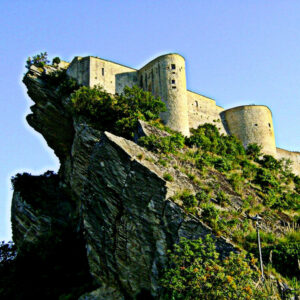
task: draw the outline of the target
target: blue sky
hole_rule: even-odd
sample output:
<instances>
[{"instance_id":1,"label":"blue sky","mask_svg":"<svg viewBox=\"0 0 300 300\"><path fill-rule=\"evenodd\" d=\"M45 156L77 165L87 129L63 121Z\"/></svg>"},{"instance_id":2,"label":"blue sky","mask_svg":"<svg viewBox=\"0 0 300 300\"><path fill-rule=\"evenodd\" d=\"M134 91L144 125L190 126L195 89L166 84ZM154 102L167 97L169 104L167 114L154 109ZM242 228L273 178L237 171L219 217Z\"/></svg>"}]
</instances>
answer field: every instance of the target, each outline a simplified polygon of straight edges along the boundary
<instances>
[{"instance_id":1,"label":"blue sky","mask_svg":"<svg viewBox=\"0 0 300 300\"><path fill-rule=\"evenodd\" d=\"M280 1L248 0L239 1L191 0L180 1L173 0L149 1L145 0L77 1L50 0L10 1L1 0L0 5L1 16L0 21L0 115L0 240L11 238L10 227L10 206L12 193L10 179L15 173L22 171L38 174L49 169L58 170L58 161L43 139L26 124L25 117L32 103L26 94L26 90L21 81L23 75L26 58L42 51L47 51L50 58L58 56L69 62L76 55L94 55L133 67L138 68L159 54L177 52L186 58L188 88L215 99L218 105L228 108L243 104L264 104L270 107L272 111L277 146L291 150L300 151L300 33L300 1L284 0Z\"/></svg>"}]
</instances>

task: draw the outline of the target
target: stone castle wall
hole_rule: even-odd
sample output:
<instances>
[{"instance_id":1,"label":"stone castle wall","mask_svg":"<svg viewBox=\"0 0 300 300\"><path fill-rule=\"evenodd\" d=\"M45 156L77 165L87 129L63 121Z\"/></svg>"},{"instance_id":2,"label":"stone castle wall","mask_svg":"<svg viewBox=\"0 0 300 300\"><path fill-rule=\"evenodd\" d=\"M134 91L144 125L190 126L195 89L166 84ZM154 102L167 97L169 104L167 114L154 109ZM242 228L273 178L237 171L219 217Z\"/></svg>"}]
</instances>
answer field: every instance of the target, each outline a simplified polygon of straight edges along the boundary
<instances>
[{"instance_id":1,"label":"stone castle wall","mask_svg":"<svg viewBox=\"0 0 300 300\"><path fill-rule=\"evenodd\" d=\"M67 70L67 75L77 80L78 85L90 86L90 57L85 57L83 58L78 56L74 58L70 64L70 65Z\"/></svg>"},{"instance_id":2,"label":"stone castle wall","mask_svg":"<svg viewBox=\"0 0 300 300\"><path fill-rule=\"evenodd\" d=\"M180 54L169 54L158 57L151 61L139 70L128 67L109 61L95 57L90 56L86 57L75 57L67 69L67 74L71 77L75 78L79 84L92 87L96 85L102 85L107 92L114 94L121 94L125 86L131 87L136 84L143 89L152 93L153 95L158 96L166 103L167 111L160 116L167 126L188 136L189 134L189 128L195 128L206 123L214 124L219 129L220 133L235 135L243 142L244 147L252 143L260 144L264 153L272 155L278 159L283 158L290 159L293 163L293 171L300 176L300 153L287 151L276 147L272 117L271 112L268 107L260 105L251 105L241 106L225 110L216 104L215 100L193 92L186 89L185 59Z\"/></svg>"},{"instance_id":3,"label":"stone castle wall","mask_svg":"<svg viewBox=\"0 0 300 300\"><path fill-rule=\"evenodd\" d=\"M210 123L215 125L219 129L220 133L227 134L221 119L220 114L224 109L216 104L215 100L201 95L188 90L187 91L188 110L189 116L189 128L196 128L200 125L202 125L206 123Z\"/></svg>"},{"instance_id":4,"label":"stone castle wall","mask_svg":"<svg viewBox=\"0 0 300 300\"><path fill-rule=\"evenodd\" d=\"M245 106L241 106L226 110L221 113L224 117L226 127L230 134L237 136L243 143L244 147L246 147L252 143L256 143L262 146L262 149L264 153L276 156L276 149L274 132L271 112L268 107L260 105L249 105Z\"/></svg>"},{"instance_id":5,"label":"stone castle wall","mask_svg":"<svg viewBox=\"0 0 300 300\"><path fill-rule=\"evenodd\" d=\"M145 90L151 92L156 96L161 96L162 101L166 102L167 110L161 117L167 126L182 133L187 136L189 135L188 108L187 101L186 84L185 61L181 55L175 54L167 54L159 57L149 63L141 69L138 74L138 78L139 86Z\"/></svg>"},{"instance_id":6,"label":"stone castle wall","mask_svg":"<svg viewBox=\"0 0 300 300\"><path fill-rule=\"evenodd\" d=\"M300 152L295 152L286 150L279 148L277 148L277 153L276 158L278 159L282 159L282 158L286 159L290 159L292 162L292 167L293 171L296 175L300 176Z\"/></svg>"},{"instance_id":7,"label":"stone castle wall","mask_svg":"<svg viewBox=\"0 0 300 300\"><path fill-rule=\"evenodd\" d=\"M71 77L77 79L78 83L84 85L92 87L96 85L103 86L107 92L113 94L117 93L121 93L126 85L130 87L137 83L137 72L135 69L131 68L115 63L95 57L88 56L83 58L77 56L72 62L69 68L68 67L67 74Z\"/></svg>"}]
</instances>

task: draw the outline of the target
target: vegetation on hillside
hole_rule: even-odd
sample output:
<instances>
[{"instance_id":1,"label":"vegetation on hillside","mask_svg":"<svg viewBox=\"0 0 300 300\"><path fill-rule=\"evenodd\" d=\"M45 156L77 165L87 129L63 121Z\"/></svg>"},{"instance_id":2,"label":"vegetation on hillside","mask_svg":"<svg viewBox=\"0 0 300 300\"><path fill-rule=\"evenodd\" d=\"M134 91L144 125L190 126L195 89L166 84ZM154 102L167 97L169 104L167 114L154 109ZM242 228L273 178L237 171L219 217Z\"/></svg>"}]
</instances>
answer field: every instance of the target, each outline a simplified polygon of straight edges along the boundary
<instances>
[{"instance_id":1,"label":"vegetation on hillside","mask_svg":"<svg viewBox=\"0 0 300 300\"><path fill-rule=\"evenodd\" d=\"M275 292L264 289L258 289L254 284L260 280L260 275L256 270L256 260L252 257L246 259L245 253L241 253L237 254L232 252L229 257L221 260L215 246L214 241L210 236L206 236L204 240L200 238L196 240L189 240L183 237L179 243L175 245L173 251L168 251L169 259L169 265L165 268L161 283L166 289L165 299L240 299L266 299Z\"/></svg>"},{"instance_id":2,"label":"vegetation on hillside","mask_svg":"<svg viewBox=\"0 0 300 300\"><path fill-rule=\"evenodd\" d=\"M195 294L199 295L199 299L264 299L266 291L258 290L253 283L260 278L249 253L258 256L257 250L255 224L246 216L260 214L263 218L261 231L262 249L266 272L275 274L279 278L284 275L297 288L300 276L298 265L300 258L300 236L299 232L300 214L300 178L291 172L291 161L283 159L278 160L271 156L263 154L259 145L251 144L245 150L242 144L236 137L221 135L215 125L207 124L191 130L191 137L186 137L165 127L159 120L159 114L167 109L162 101L137 87L125 88L124 93L120 95L110 95L98 86L91 88L78 86L75 80L69 78L62 69L42 76L45 83L56 88L58 95L67 98L70 110L77 119L82 119L97 129L111 132L117 135L132 139L137 129L138 119L146 121L167 132L167 136L146 136L139 139L138 143L158 156L157 164L167 167L162 177L169 182L176 180L176 172L184 173L194 185L194 191L184 190L179 191L171 198L174 202L179 203L185 211L198 217L211 227L215 235L229 237L239 248L247 251L247 258L242 254L233 254L225 260L220 260L211 239L189 241L184 239L179 242L169 254L169 268L164 271L162 282L167 294L175 299L195 299ZM45 178L29 180L30 174L16 175L12 180L14 189L21 192L26 199L26 189L35 189ZM27 60L27 69L33 64L43 68L48 62L46 52ZM43 208L43 201L53 202L52 197L43 199L39 196L28 199L36 209ZM59 179L52 174L44 174L45 177L50 176L54 181ZM148 159L141 156L139 160ZM209 297L202 294L204 290Z\"/></svg>"},{"instance_id":3,"label":"vegetation on hillside","mask_svg":"<svg viewBox=\"0 0 300 300\"><path fill-rule=\"evenodd\" d=\"M71 95L72 108L74 113L79 116L83 117L96 128L100 130L106 130L121 136L132 139L137 129L138 119L146 121L155 120L159 118L159 114L166 109L165 105L159 98L155 98L150 92L146 92L135 86L131 88L125 87L124 92L120 95L113 96L104 91L101 87L97 86L93 88L83 86Z\"/></svg>"}]
</instances>

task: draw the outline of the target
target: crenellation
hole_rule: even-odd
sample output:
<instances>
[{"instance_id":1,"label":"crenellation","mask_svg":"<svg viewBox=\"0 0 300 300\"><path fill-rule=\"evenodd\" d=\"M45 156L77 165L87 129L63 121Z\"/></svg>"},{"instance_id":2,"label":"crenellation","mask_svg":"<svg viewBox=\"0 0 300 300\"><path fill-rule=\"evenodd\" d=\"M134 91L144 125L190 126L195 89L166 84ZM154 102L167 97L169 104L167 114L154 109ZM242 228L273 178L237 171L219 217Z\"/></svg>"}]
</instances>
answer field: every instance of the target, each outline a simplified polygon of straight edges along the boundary
<instances>
[{"instance_id":1,"label":"crenellation","mask_svg":"<svg viewBox=\"0 0 300 300\"><path fill-rule=\"evenodd\" d=\"M167 111L160 115L165 124L174 130L178 131L188 137L190 133L190 128L195 128L206 123L214 124L222 134L236 135L242 142L245 147L252 143L256 143L262 146L262 151L267 154L270 154L277 158L289 158L293 163L293 171L300 176L300 153L276 148L274 131L271 111L268 107L261 105L245 105L225 110L221 107L216 105L216 101L212 99L188 90L186 86L185 58L177 53L172 53L157 57L138 70L113 62L93 56L83 57L76 56L67 69L67 74L71 77L76 79L79 84L91 87L98 85L102 86L106 91L112 94L121 94L126 86L131 87L135 84L146 91L150 92L155 96L159 96L167 107Z\"/></svg>"}]
</instances>

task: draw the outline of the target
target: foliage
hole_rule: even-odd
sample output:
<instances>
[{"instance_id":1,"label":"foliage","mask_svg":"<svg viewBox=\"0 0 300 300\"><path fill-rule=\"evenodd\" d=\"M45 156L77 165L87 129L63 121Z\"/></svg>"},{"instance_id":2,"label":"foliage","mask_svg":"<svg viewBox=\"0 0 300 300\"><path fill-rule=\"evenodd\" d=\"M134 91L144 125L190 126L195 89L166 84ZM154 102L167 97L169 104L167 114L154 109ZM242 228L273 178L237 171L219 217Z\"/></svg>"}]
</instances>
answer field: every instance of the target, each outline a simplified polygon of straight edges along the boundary
<instances>
[{"instance_id":1,"label":"foliage","mask_svg":"<svg viewBox=\"0 0 300 300\"><path fill-rule=\"evenodd\" d=\"M169 265L164 271L161 282L166 290L166 298L171 299L263 299L264 293L255 288L255 283L258 279L259 275L252 270L244 254L237 254L231 253L229 257L225 258L224 260L220 260L213 239L207 235L203 241L200 237L198 240L189 240L185 238L181 238L180 242L174 246L174 251L168 251L169 257ZM254 259L250 263L255 263Z\"/></svg>"},{"instance_id":2,"label":"foliage","mask_svg":"<svg viewBox=\"0 0 300 300\"><path fill-rule=\"evenodd\" d=\"M58 64L62 61L61 60L59 57L55 57L54 59L53 57L52 64Z\"/></svg>"},{"instance_id":3,"label":"foliage","mask_svg":"<svg viewBox=\"0 0 300 300\"><path fill-rule=\"evenodd\" d=\"M300 272L299 267L297 268L298 264L300 260L300 248L299 231L297 234L298 239L293 238L290 240L280 240L274 245L270 244L262 249L265 259L267 259L271 254L272 260L272 264L275 269L282 274L291 278L295 276L296 278L300 278Z\"/></svg>"},{"instance_id":4,"label":"foliage","mask_svg":"<svg viewBox=\"0 0 300 300\"><path fill-rule=\"evenodd\" d=\"M166 153L164 154L172 153L176 153L180 148L181 150L184 146L184 136L179 133L175 133L168 136L162 137L158 137L152 134L148 136L141 137L138 141L139 145L140 145L146 148L150 151L157 152Z\"/></svg>"},{"instance_id":5,"label":"foliage","mask_svg":"<svg viewBox=\"0 0 300 300\"><path fill-rule=\"evenodd\" d=\"M277 179L276 178L269 169L261 168L259 168L256 175L254 182L255 182L261 186L264 191L266 191L270 188L276 188L280 185Z\"/></svg>"},{"instance_id":6,"label":"foliage","mask_svg":"<svg viewBox=\"0 0 300 300\"><path fill-rule=\"evenodd\" d=\"M232 173L229 178L229 182L230 182L234 190L239 193L241 192L245 184L245 178L243 178L240 174L236 173Z\"/></svg>"},{"instance_id":7,"label":"foliage","mask_svg":"<svg viewBox=\"0 0 300 300\"><path fill-rule=\"evenodd\" d=\"M37 66L38 67L43 67L51 61L48 60L48 56L47 52L41 52L41 53L36 55L31 58L32 57L28 57L27 61L26 62L26 68L28 69L33 65Z\"/></svg>"},{"instance_id":8,"label":"foliage","mask_svg":"<svg viewBox=\"0 0 300 300\"><path fill-rule=\"evenodd\" d=\"M203 220L209 223L214 222L212 221L217 221L219 218L220 213L219 209L216 208L215 205L214 205L210 203L205 203L207 204L202 205L202 215Z\"/></svg>"},{"instance_id":9,"label":"foliage","mask_svg":"<svg viewBox=\"0 0 300 300\"><path fill-rule=\"evenodd\" d=\"M150 92L146 92L136 86L131 88L125 87L124 92L120 95L113 96L104 91L100 86L98 86L91 88L83 86L76 91L71 95L71 99L73 110L78 116L83 116L99 130L106 130L127 138L132 138L137 128L137 124L139 119L147 121L158 119L160 112L165 111L166 108L164 103L159 98L155 98Z\"/></svg>"},{"instance_id":10,"label":"foliage","mask_svg":"<svg viewBox=\"0 0 300 300\"><path fill-rule=\"evenodd\" d=\"M74 232L71 228L53 227L51 231L39 237L38 242L34 243L24 243L15 258L4 263L0 261L0 299L58 299L63 295L69 295L70 299L76 299L84 293L90 291L95 288L88 268L85 245L80 232Z\"/></svg>"},{"instance_id":11,"label":"foliage","mask_svg":"<svg viewBox=\"0 0 300 300\"><path fill-rule=\"evenodd\" d=\"M198 192L197 192L195 196L199 203L203 202L207 202L210 199L209 194L202 190Z\"/></svg>"},{"instance_id":12,"label":"foliage","mask_svg":"<svg viewBox=\"0 0 300 300\"><path fill-rule=\"evenodd\" d=\"M216 199L221 206L228 206L226 205L230 204L230 200L228 195L222 190L219 190L217 193Z\"/></svg>"},{"instance_id":13,"label":"foliage","mask_svg":"<svg viewBox=\"0 0 300 300\"><path fill-rule=\"evenodd\" d=\"M15 244L11 241L10 240L7 244L5 241L2 241L0 244L0 263L2 264L6 263L15 259L16 255L16 249Z\"/></svg>"},{"instance_id":14,"label":"foliage","mask_svg":"<svg viewBox=\"0 0 300 300\"><path fill-rule=\"evenodd\" d=\"M173 181L174 180L171 174L167 173L165 173L164 172L163 177L166 181Z\"/></svg>"},{"instance_id":15,"label":"foliage","mask_svg":"<svg viewBox=\"0 0 300 300\"><path fill-rule=\"evenodd\" d=\"M278 170L282 168L282 164L272 156L270 155L264 155L262 160L259 160L259 162L261 165L261 166L270 170Z\"/></svg>"},{"instance_id":16,"label":"foliage","mask_svg":"<svg viewBox=\"0 0 300 300\"><path fill-rule=\"evenodd\" d=\"M191 129L191 135L186 141L187 146L195 146L205 151L213 152L220 155L228 155L232 156L244 154L245 152L242 144L240 140L233 136L224 136L219 134L217 127L211 124L206 123L206 124L200 126L196 129Z\"/></svg>"},{"instance_id":17,"label":"foliage","mask_svg":"<svg viewBox=\"0 0 300 300\"><path fill-rule=\"evenodd\" d=\"M250 144L247 146L246 153L251 159L256 160L261 156L261 152L262 148L260 145L253 143L254 144Z\"/></svg>"},{"instance_id":18,"label":"foliage","mask_svg":"<svg viewBox=\"0 0 300 300\"><path fill-rule=\"evenodd\" d=\"M25 172L21 174L19 173L12 177L11 180L14 191L19 192L22 198L36 208L40 208L53 205L54 202L58 202L57 195L57 191L59 179L57 174L52 171L46 171L43 175L35 176ZM52 188L48 190L48 186L52 186Z\"/></svg>"}]
</instances>

